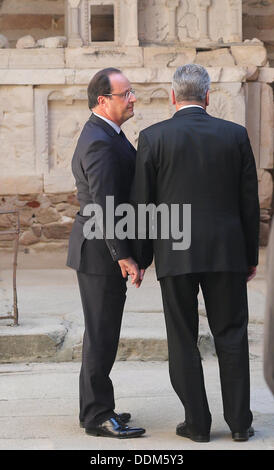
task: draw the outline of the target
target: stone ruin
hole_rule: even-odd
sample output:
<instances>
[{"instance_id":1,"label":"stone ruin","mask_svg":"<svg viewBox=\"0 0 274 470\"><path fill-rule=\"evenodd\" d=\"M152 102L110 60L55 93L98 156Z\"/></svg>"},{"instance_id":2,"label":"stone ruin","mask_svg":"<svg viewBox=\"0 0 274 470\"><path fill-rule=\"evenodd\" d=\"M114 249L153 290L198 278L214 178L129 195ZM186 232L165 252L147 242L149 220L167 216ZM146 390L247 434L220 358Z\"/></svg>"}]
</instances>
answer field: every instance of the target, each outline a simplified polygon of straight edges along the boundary
<instances>
[{"instance_id":1,"label":"stone ruin","mask_svg":"<svg viewBox=\"0 0 274 470\"><path fill-rule=\"evenodd\" d=\"M1 150L0 195L0 210L20 208L22 233L20 237L21 250L60 250L67 247L67 241L78 205L70 165L73 152L81 129L90 114L87 104L87 86L91 78L99 69L109 66L120 67L131 81L138 96L134 116L122 127L132 143L136 146L140 130L155 122L171 117L174 111L170 98L172 76L177 66L192 62L198 63L206 67L212 80L209 114L239 123L247 127L255 156L258 171L261 213L261 245L267 244L271 216L273 211L273 95L274 69L271 62L273 51L270 37L264 42L265 29L257 29L258 17L274 21L274 1L262 2L234 0L0 0L0 146ZM0 216L0 232L11 225L11 215ZM0 248L11 249L12 243L8 235L0 237ZM246 25L248 33L244 39L242 25Z\"/></svg>"}]
</instances>

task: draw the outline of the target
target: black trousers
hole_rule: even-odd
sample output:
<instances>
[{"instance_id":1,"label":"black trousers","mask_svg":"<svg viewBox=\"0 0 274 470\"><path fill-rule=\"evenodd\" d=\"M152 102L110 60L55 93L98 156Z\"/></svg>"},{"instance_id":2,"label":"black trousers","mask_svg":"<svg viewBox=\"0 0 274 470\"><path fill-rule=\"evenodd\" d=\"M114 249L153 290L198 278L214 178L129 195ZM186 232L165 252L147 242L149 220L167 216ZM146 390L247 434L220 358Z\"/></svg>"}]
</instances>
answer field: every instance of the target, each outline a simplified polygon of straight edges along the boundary
<instances>
[{"instance_id":1,"label":"black trousers","mask_svg":"<svg viewBox=\"0 0 274 470\"><path fill-rule=\"evenodd\" d=\"M207 434L211 426L211 417L206 394L200 355L197 345L198 335L198 298L197 300L200 285L204 298L209 325L214 338L219 365L222 395L225 421L233 432L247 429L252 423L252 414L250 410L250 386L248 340L247 332L248 316L246 273L213 272L211 273L193 273L160 279L167 331L169 358L169 369L171 382L185 409L185 419L193 432Z\"/></svg>"},{"instance_id":2,"label":"black trousers","mask_svg":"<svg viewBox=\"0 0 274 470\"><path fill-rule=\"evenodd\" d=\"M82 359L82 364L80 373L79 384L80 411L79 418L86 426L100 423L112 416L115 406L114 394L112 382L109 375L116 357L119 339L124 305L126 297L126 281L123 277L115 276L96 275L79 272L77 272L78 281L80 290L85 322L85 329L83 338Z\"/></svg>"}]
</instances>

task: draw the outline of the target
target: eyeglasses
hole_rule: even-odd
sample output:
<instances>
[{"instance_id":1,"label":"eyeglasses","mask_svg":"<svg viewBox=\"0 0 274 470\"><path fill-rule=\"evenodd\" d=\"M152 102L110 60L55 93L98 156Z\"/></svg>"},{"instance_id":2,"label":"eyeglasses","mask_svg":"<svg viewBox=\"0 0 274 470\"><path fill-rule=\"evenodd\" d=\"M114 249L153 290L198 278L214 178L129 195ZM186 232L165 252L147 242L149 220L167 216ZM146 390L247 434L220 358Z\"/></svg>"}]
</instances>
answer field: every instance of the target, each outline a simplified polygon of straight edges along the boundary
<instances>
[{"instance_id":1,"label":"eyeglasses","mask_svg":"<svg viewBox=\"0 0 274 470\"><path fill-rule=\"evenodd\" d=\"M129 99L131 95L135 95L135 91L134 89L130 89L123 93L115 93L105 94L102 96L119 96L123 98L124 99L129 100Z\"/></svg>"}]
</instances>

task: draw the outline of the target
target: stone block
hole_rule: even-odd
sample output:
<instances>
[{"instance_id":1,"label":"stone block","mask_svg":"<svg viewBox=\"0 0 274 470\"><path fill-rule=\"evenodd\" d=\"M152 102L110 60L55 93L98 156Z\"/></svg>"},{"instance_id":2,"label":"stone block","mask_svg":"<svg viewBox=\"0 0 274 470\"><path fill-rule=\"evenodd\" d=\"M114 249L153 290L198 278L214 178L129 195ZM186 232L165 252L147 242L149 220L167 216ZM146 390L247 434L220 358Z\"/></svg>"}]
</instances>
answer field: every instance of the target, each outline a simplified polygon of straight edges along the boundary
<instances>
[{"instance_id":1,"label":"stone block","mask_svg":"<svg viewBox=\"0 0 274 470\"><path fill-rule=\"evenodd\" d=\"M24 49L35 48L36 46L36 42L34 38L30 35L25 35L27 36L24 36L17 40L16 47L18 49Z\"/></svg>"},{"instance_id":2,"label":"stone block","mask_svg":"<svg viewBox=\"0 0 274 470\"><path fill-rule=\"evenodd\" d=\"M14 240L15 239L15 235L13 234L6 234L2 233L2 230L0 230L0 241L3 242L9 242ZM2 247L2 244L1 245Z\"/></svg>"},{"instance_id":3,"label":"stone block","mask_svg":"<svg viewBox=\"0 0 274 470\"><path fill-rule=\"evenodd\" d=\"M47 69L62 68L65 66L64 57L64 50L59 48L60 49L41 48L35 49L29 49L21 50L13 49L9 50L9 69L41 69L45 68Z\"/></svg>"},{"instance_id":4,"label":"stone block","mask_svg":"<svg viewBox=\"0 0 274 470\"><path fill-rule=\"evenodd\" d=\"M32 122L33 117L31 114L33 111L33 90L31 86L5 86L1 83L0 90L0 109L8 114L9 122L11 123L11 127L18 122L22 126L27 120ZM1 125L3 131L4 123L2 120ZM24 113L23 120L20 120L20 115L21 117ZM9 128L9 123L4 126ZM5 52L0 50L0 60L1 58L1 52ZM29 112L28 116L24 115Z\"/></svg>"},{"instance_id":5,"label":"stone block","mask_svg":"<svg viewBox=\"0 0 274 470\"><path fill-rule=\"evenodd\" d=\"M24 207L19 208L20 226L25 227L30 227L33 223L34 222L35 210L30 207L26 206Z\"/></svg>"},{"instance_id":6,"label":"stone block","mask_svg":"<svg viewBox=\"0 0 274 470\"><path fill-rule=\"evenodd\" d=\"M75 218L75 216L79 210L79 206L70 206L62 212L62 215L72 218Z\"/></svg>"},{"instance_id":7,"label":"stone block","mask_svg":"<svg viewBox=\"0 0 274 470\"><path fill-rule=\"evenodd\" d=\"M266 209L270 210L271 209L273 194L273 179L271 173L267 171L260 169L258 171L259 194L260 208L262 209Z\"/></svg>"},{"instance_id":8,"label":"stone block","mask_svg":"<svg viewBox=\"0 0 274 470\"><path fill-rule=\"evenodd\" d=\"M47 207L49 208L42 208L37 211L36 217L36 221L39 223L43 224L47 224L58 221L61 217L57 210L56 209L52 207Z\"/></svg>"},{"instance_id":9,"label":"stone block","mask_svg":"<svg viewBox=\"0 0 274 470\"><path fill-rule=\"evenodd\" d=\"M0 69L7 69L9 67L9 63L10 51L9 49L4 49L0 48Z\"/></svg>"},{"instance_id":10,"label":"stone block","mask_svg":"<svg viewBox=\"0 0 274 470\"><path fill-rule=\"evenodd\" d=\"M56 211L57 210L60 212L62 212L66 210L70 207L70 204L63 202L59 202L61 203L57 203L56 207Z\"/></svg>"},{"instance_id":11,"label":"stone block","mask_svg":"<svg viewBox=\"0 0 274 470\"><path fill-rule=\"evenodd\" d=\"M24 176L16 176L0 177L0 196L6 195L21 194L35 194L39 193L43 191L43 179L42 175L28 175Z\"/></svg>"},{"instance_id":12,"label":"stone block","mask_svg":"<svg viewBox=\"0 0 274 470\"><path fill-rule=\"evenodd\" d=\"M196 48L187 48L165 47L152 47L144 47L144 67L177 67L188 63L192 63L195 61L196 53Z\"/></svg>"},{"instance_id":13,"label":"stone block","mask_svg":"<svg viewBox=\"0 0 274 470\"><path fill-rule=\"evenodd\" d=\"M229 67L223 66L221 72L219 79L220 82L242 82L246 80L247 72L247 68L243 67L236 66L232 67Z\"/></svg>"},{"instance_id":14,"label":"stone block","mask_svg":"<svg viewBox=\"0 0 274 470\"><path fill-rule=\"evenodd\" d=\"M267 60L267 52L265 47L258 45L245 45L241 46L231 46L231 52L235 60L236 64L241 66L246 65L266 66Z\"/></svg>"},{"instance_id":15,"label":"stone block","mask_svg":"<svg viewBox=\"0 0 274 470\"><path fill-rule=\"evenodd\" d=\"M32 70L20 69L13 70L11 69L0 69L0 83L3 85L51 85L66 84L65 74L65 70L63 68L51 69L44 69L30 69Z\"/></svg>"},{"instance_id":16,"label":"stone block","mask_svg":"<svg viewBox=\"0 0 274 470\"><path fill-rule=\"evenodd\" d=\"M116 48L107 47L100 46L102 47L96 47L66 48L65 51L65 63L67 68L85 69L92 68L98 68L98 69L110 66L119 68L128 67L143 67L143 49L139 47L128 47L124 46Z\"/></svg>"},{"instance_id":17,"label":"stone block","mask_svg":"<svg viewBox=\"0 0 274 470\"><path fill-rule=\"evenodd\" d=\"M259 245L262 246L267 246L268 244L270 229L269 223L260 222L259 239Z\"/></svg>"},{"instance_id":18,"label":"stone block","mask_svg":"<svg viewBox=\"0 0 274 470\"><path fill-rule=\"evenodd\" d=\"M75 181L71 173L65 173L67 174L61 173L63 174L49 175L45 175L44 180L44 191L47 193L66 193L73 192L75 189Z\"/></svg>"},{"instance_id":19,"label":"stone block","mask_svg":"<svg viewBox=\"0 0 274 470\"><path fill-rule=\"evenodd\" d=\"M3 229L7 230L11 228L13 224L14 221L13 220L12 214L0 214L0 230Z\"/></svg>"},{"instance_id":20,"label":"stone block","mask_svg":"<svg viewBox=\"0 0 274 470\"><path fill-rule=\"evenodd\" d=\"M2 34L0 34L0 49L4 48L8 48L9 46L9 42L7 38L7 37Z\"/></svg>"},{"instance_id":21,"label":"stone block","mask_svg":"<svg viewBox=\"0 0 274 470\"><path fill-rule=\"evenodd\" d=\"M67 217L63 217L61 221L48 224L42 227L42 234L48 239L65 239L69 238L73 223L72 219Z\"/></svg>"},{"instance_id":22,"label":"stone block","mask_svg":"<svg viewBox=\"0 0 274 470\"><path fill-rule=\"evenodd\" d=\"M274 82L274 68L264 67L262 67L261 69L260 67L258 81L261 82L270 83ZM1 50L0 53L1 55Z\"/></svg>"},{"instance_id":23,"label":"stone block","mask_svg":"<svg viewBox=\"0 0 274 470\"><path fill-rule=\"evenodd\" d=\"M230 67L235 65L235 61L228 48L222 48L210 51L206 51L198 52L195 61L195 63L199 64L203 66L225 66Z\"/></svg>"},{"instance_id":24,"label":"stone block","mask_svg":"<svg viewBox=\"0 0 274 470\"><path fill-rule=\"evenodd\" d=\"M249 81L257 81L259 76L259 69L258 67L254 65L251 65L247 67L247 71L246 80Z\"/></svg>"},{"instance_id":25,"label":"stone block","mask_svg":"<svg viewBox=\"0 0 274 470\"><path fill-rule=\"evenodd\" d=\"M245 93L246 109L246 125L251 144L255 158L257 168L259 168L260 162L260 113L253 111L260 109L261 93L261 84L257 82L249 82L244 84Z\"/></svg>"},{"instance_id":26,"label":"stone block","mask_svg":"<svg viewBox=\"0 0 274 470\"><path fill-rule=\"evenodd\" d=\"M274 167L273 154L273 130L274 124L273 101L273 90L271 86L265 83L261 83L261 102L260 123L261 127L260 136L260 168L272 169Z\"/></svg>"},{"instance_id":27,"label":"stone block","mask_svg":"<svg viewBox=\"0 0 274 470\"><path fill-rule=\"evenodd\" d=\"M23 232L19 239L19 243L22 245L26 246L34 244L38 242L39 242L39 238L34 234L32 230L28 230L24 232Z\"/></svg>"},{"instance_id":28,"label":"stone block","mask_svg":"<svg viewBox=\"0 0 274 470\"><path fill-rule=\"evenodd\" d=\"M41 47L48 48L56 48L65 47L67 43L67 38L64 36L54 36L56 37L51 37L40 39L37 41L37 45Z\"/></svg>"},{"instance_id":29,"label":"stone block","mask_svg":"<svg viewBox=\"0 0 274 470\"><path fill-rule=\"evenodd\" d=\"M34 224L32 227L32 231L36 237L40 238L42 234L42 227L39 225Z\"/></svg>"},{"instance_id":30,"label":"stone block","mask_svg":"<svg viewBox=\"0 0 274 470\"><path fill-rule=\"evenodd\" d=\"M69 194L66 199L69 204L73 205L78 206L79 209L80 205L80 204L77 198L77 197L76 193L72 193L74 194Z\"/></svg>"},{"instance_id":31,"label":"stone block","mask_svg":"<svg viewBox=\"0 0 274 470\"><path fill-rule=\"evenodd\" d=\"M48 316L36 318L34 314L33 317L21 318L19 312L19 327L13 328L2 324L0 334L0 362L19 362L36 361L34 362L44 361L55 356L63 342L67 333L66 325L60 324L59 320L51 319Z\"/></svg>"}]
</instances>

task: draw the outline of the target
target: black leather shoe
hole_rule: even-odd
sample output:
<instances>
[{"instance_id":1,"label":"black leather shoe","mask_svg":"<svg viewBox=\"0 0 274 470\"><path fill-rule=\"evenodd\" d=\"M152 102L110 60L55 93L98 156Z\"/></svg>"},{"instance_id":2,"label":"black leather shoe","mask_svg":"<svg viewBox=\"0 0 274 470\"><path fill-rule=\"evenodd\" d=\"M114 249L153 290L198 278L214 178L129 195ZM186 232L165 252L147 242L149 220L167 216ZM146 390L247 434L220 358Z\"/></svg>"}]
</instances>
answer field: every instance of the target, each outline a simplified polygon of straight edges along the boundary
<instances>
[{"instance_id":1,"label":"black leather shoe","mask_svg":"<svg viewBox=\"0 0 274 470\"><path fill-rule=\"evenodd\" d=\"M85 431L88 435L110 437L123 439L128 438L132 438L141 436L145 433L145 429L141 428L132 428L124 423L117 417L111 417L107 420L100 424L96 426L91 426L86 428Z\"/></svg>"},{"instance_id":2,"label":"black leather shoe","mask_svg":"<svg viewBox=\"0 0 274 470\"><path fill-rule=\"evenodd\" d=\"M249 440L250 437L254 436L254 431L253 427L249 427L247 430L239 432L232 432L232 439L235 441L237 441L242 442L240 441L245 441Z\"/></svg>"},{"instance_id":3,"label":"black leather shoe","mask_svg":"<svg viewBox=\"0 0 274 470\"><path fill-rule=\"evenodd\" d=\"M131 418L131 415L132 414L124 412L126 413L122 413L115 415L118 416L121 421L123 421L124 424L125 422L125 424L129 422ZM84 426L84 422L83 421L79 421L79 426L82 428L86 427Z\"/></svg>"},{"instance_id":4,"label":"black leather shoe","mask_svg":"<svg viewBox=\"0 0 274 470\"><path fill-rule=\"evenodd\" d=\"M184 423L179 423L176 428L176 434L182 437L185 437L190 439L196 442L209 442L210 440L210 435L208 434L195 434L191 431L189 429L186 422L182 422Z\"/></svg>"}]
</instances>

